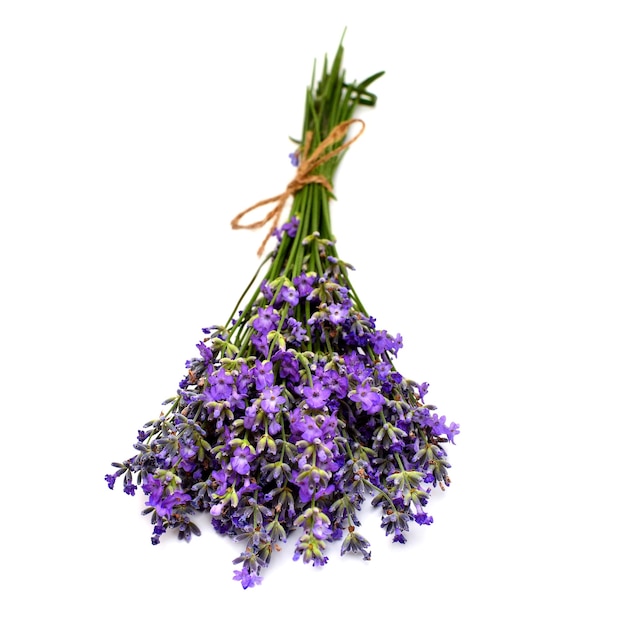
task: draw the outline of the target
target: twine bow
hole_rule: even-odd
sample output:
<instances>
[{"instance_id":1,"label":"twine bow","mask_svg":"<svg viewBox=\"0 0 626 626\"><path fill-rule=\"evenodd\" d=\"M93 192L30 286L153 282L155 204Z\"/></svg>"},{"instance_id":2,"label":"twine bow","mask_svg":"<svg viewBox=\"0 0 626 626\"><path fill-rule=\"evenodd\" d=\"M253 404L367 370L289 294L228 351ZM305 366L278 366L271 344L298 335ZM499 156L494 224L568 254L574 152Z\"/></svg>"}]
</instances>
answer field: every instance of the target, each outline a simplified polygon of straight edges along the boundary
<instances>
[{"instance_id":1,"label":"twine bow","mask_svg":"<svg viewBox=\"0 0 626 626\"><path fill-rule=\"evenodd\" d=\"M257 229L271 222L271 227L257 252L258 256L262 255L267 242L278 225L283 208L289 198L308 184L318 183L332 193L332 185L327 178L319 174L312 174L315 169L349 147L353 143L357 140L364 131L366 125L362 120L354 118L340 123L333 128L329 134L309 156L313 134L310 130L306 134L304 144L300 156L300 161L295 176L282 193L259 202L241 212L230 222L233 229ZM273 203L277 203L261 220L248 224L240 224L241 218L258 208ZM325 153L327 149L345 137L350 126L356 123L360 124L361 128L355 136L335 149Z\"/></svg>"}]
</instances>

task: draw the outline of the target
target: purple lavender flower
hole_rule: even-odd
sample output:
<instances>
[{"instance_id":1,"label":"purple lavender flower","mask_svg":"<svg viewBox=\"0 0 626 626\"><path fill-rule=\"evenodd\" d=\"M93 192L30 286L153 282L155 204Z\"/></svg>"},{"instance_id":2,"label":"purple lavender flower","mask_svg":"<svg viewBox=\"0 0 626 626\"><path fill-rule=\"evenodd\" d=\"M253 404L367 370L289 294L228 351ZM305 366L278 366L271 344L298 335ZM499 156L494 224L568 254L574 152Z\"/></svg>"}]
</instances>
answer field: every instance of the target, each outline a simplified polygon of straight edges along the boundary
<instances>
[{"instance_id":1,"label":"purple lavender flower","mask_svg":"<svg viewBox=\"0 0 626 626\"><path fill-rule=\"evenodd\" d=\"M323 436L323 432L316 422L313 416L309 415L305 415L297 431L304 440L308 442L313 442L317 439L319 439Z\"/></svg>"},{"instance_id":2,"label":"purple lavender flower","mask_svg":"<svg viewBox=\"0 0 626 626\"><path fill-rule=\"evenodd\" d=\"M315 275L303 273L298 276L296 276L293 280L294 285L297 289L300 297L306 298L312 293L316 278Z\"/></svg>"},{"instance_id":3,"label":"purple lavender flower","mask_svg":"<svg viewBox=\"0 0 626 626\"><path fill-rule=\"evenodd\" d=\"M137 439L137 441L142 442L144 442L149 435L149 433L145 431L141 430L138 430Z\"/></svg>"},{"instance_id":4,"label":"purple lavender flower","mask_svg":"<svg viewBox=\"0 0 626 626\"><path fill-rule=\"evenodd\" d=\"M328 319L334 324L340 325L347 319L349 311L349 307L337 304L333 304L328 307Z\"/></svg>"},{"instance_id":5,"label":"purple lavender flower","mask_svg":"<svg viewBox=\"0 0 626 626\"><path fill-rule=\"evenodd\" d=\"M248 447L240 447L235 450L231 463L233 470L241 475L248 475L250 471L250 461L252 460L253 456Z\"/></svg>"},{"instance_id":6,"label":"purple lavender flower","mask_svg":"<svg viewBox=\"0 0 626 626\"><path fill-rule=\"evenodd\" d=\"M261 394L261 408L268 413L275 413L280 410L280 406L286 402L285 398L281 394L281 387L277 385L264 388Z\"/></svg>"},{"instance_id":7,"label":"purple lavender flower","mask_svg":"<svg viewBox=\"0 0 626 626\"><path fill-rule=\"evenodd\" d=\"M282 229L288 236L292 238L296 235L298 228L300 222L299 217L294 215L289 221L282 225Z\"/></svg>"},{"instance_id":8,"label":"purple lavender flower","mask_svg":"<svg viewBox=\"0 0 626 626\"><path fill-rule=\"evenodd\" d=\"M199 350L205 364L208 365L212 364L213 360L213 356L211 351L204 342L199 342L196 346Z\"/></svg>"},{"instance_id":9,"label":"purple lavender flower","mask_svg":"<svg viewBox=\"0 0 626 626\"><path fill-rule=\"evenodd\" d=\"M242 363L239 370L236 379L236 385L237 391L241 397L247 396L247 390L249 385L253 384L253 373L246 363ZM243 404L237 408L242 408L246 405Z\"/></svg>"},{"instance_id":10,"label":"purple lavender flower","mask_svg":"<svg viewBox=\"0 0 626 626\"><path fill-rule=\"evenodd\" d=\"M252 323L253 328L260 333L264 333L275 329L280 317L278 313L272 307L268 306L268 307L259 308L257 314L258 315Z\"/></svg>"},{"instance_id":11,"label":"purple lavender flower","mask_svg":"<svg viewBox=\"0 0 626 626\"><path fill-rule=\"evenodd\" d=\"M261 283L260 288L260 290L264 297L268 302L272 301L273 297L273 291L268 282L264 279Z\"/></svg>"},{"instance_id":12,"label":"purple lavender flower","mask_svg":"<svg viewBox=\"0 0 626 626\"><path fill-rule=\"evenodd\" d=\"M155 493L157 498L159 498L163 490L163 484L151 474L148 474L143 480L142 489L146 495L150 494Z\"/></svg>"},{"instance_id":13,"label":"purple lavender flower","mask_svg":"<svg viewBox=\"0 0 626 626\"><path fill-rule=\"evenodd\" d=\"M459 425L452 421L448 426L445 427L443 431L447 438L450 443L455 444L454 440L454 436L460 434Z\"/></svg>"},{"instance_id":14,"label":"purple lavender flower","mask_svg":"<svg viewBox=\"0 0 626 626\"><path fill-rule=\"evenodd\" d=\"M249 587L253 587L261 583L262 578L254 574L251 574L245 567L241 570L234 571L233 580L241 582L243 588L246 589Z\"/></svg>"},{"instance_id":15,"label":"purple lavender flower","mask_svg":"<svg viewBox=\"0 0 626 626\"><path fill-rule=\"evenodd\" d=\"M259 416L258 406L252 405L245 409L244 426L246 429L254 431L258 426L257 420Z\"/></svg>"},{"instance_id":16,"label":"purple lavender flower","mask_svg":"<svg viewBox=\"0 0 626 626\"><path fill-rule=\"evenodd\" d=\"M322 380L324 387L328 390L338 399L342 399L347 396L349 388L348 378L340 374L334 370L328 370L323 373Z\"/></svg>"},{"instance_id":17,"label":"purple lavender flower","mask_svg":"<svg viewBox=\"0 0 626 626\"><path fill-rule=\"evenodd\" d=\"M309 408L314 409L320 409L325 405L331 394L330 389L325 388L321 381L316 380L311 387L307 386L304 387L302 393Z\"/></svg>"},{"instance_id":18,"label":"purple lavender flower","mask_svg":"<svg viewBox=\"0 0 626 626\"><path fill-rule=\"evenodd\" d=\"M215 491L216 495L220 496L224 496L229 486L229 477L224 467L213 471L211 476L215 484Z\"/></svg>"},{"instance_id":19,"label":"purple lavender flower","mask_svg":"<svg viewBox=\"0 0 626 626\"><path fill-rule=\"evenodd\" d=\"M297 384L300 380L299 363L295 356L290 351L278 351L272 356L272 361L279 364L279 374L286 384L290 383L293 384Z\"/></svg>"},{"instance_id":20,"label":"purple lavender flower","mask_svg":"<svg viewBox=\"0 0 626 626\"><path fill-rule=\"evenodd\" d=\"M181 491L174 491L160 502L160 503L156 505L156 510L157 514L163 517L169 517L173 512L174 507L182 505L191 500L191 496L188 494Z\"/></svg>"},{"instance_id":21,"label":"purple lavender flower","mask_svg":"<svg viewBox=\"0 0 626 626\"><path fill-rule=\"evenodd\" d=\"M265 360L263 361L257 361L253 371L255 383L257 390L260 391L265 388L273 385L274 381L273 364L269 361Z\"/></svg>"},{"instance_id":22,"label":"purple lavender flower","mask_svg":"<svg viewBox=\"0 0 626 626\"><path fill-rule=\"evenodd\" d=\"M180 464L183 469L188 472L192 472L195 467L194 459L195 459L198 452L198 446L189 440L184 440L180 446Z\"/></svg>"},{"instance_id":23,"label":"purple lavender flower","mask_svg":"<svg viewBox=\"0 0 626 626\"><path fill-rule=\"evenodd\" d=\"M216 400L225 400L229 398L231 394L234 380L232 375L221 368L209 377L210 388L212 397Z\"/></svg>"},{"instance_id":24,"label":"purple lavender flower","mask_svg":"<svg viewBox=\"0 0 626 626\"><path fill-rule=\"evenodd\" d=\"M384 404L384 399L382 395L376 391L372 389L370 383L365 381L357 386L354 391L349 393L348 395L352 400L360 405L363 411L370 415L378 412Z\"/></svg>"},{"instance_id":25,"label":"purple lavender flower","mask_svg":"<svg viewBox=\"0 0 626 626\"><path fill-rule=\"evenodd\" d=\"M391 349L393 343L390 337L386 331L377 331L371 335L370 339L370 343L375 354L381 354L386 351Z\"/></svg>"},{"instance_id":26,"label":"purple lavender flower","mask_svg":"<svg viewBox=\"0 0 626 626\"><path fill-rule=\"evenodd\" d=\"M416 522L420 525L428 525L432 524L433 520L432 516L427 515L423 510L420 510L419 512L415 514L414 518Z\"/></svg>"},{"instance_id":27,"label":"purple lavender flower","mask_svg":"<svg viewBox=\"0 0 626 626\"><path fill-rule=\"evenodd\" d=\"M293 306L297 305L299 301L299 295L298 291L294 286L288 285L282 286L277 299L277 303L287 302Z\"/></svg>"},{"instance_id":28,"label":"purple lavender flower","mask_svg":"<svg viewBox=\"0 0 626 626\"><path fill-rule=\"evenodd\" d=\"M327 539L332 533L332 529L323 520L323 519L318 517L315 521L311 530L312 534L316 539L321 540Z\"/></svg>"},{"instance_id":29,"label":"purple lavender flower","mask_svg":"<svg viewBox=\"0 0 626 626\"><path fill-rule=\"evenodd\" d=\"M254 334L251 338L251 342L261 356L262 355L264 358L268 358L269 346L268 339L266 334Z\"/></svg>"},{"instance_id":30,"label":"purple lavender flower","mask_svg":"<svg viewBox=\"0 0 626 626\"><path fill-rule=\"evenodd\" d=\"M423 401L426 394L427 394L429 386L429 383L425 382L420 385L417 385L417 388L420 399L421 400Z\"/></svg>"},{"instance_id":31,"label":"purple lavender flower","mask_svg":"<svg viewBox=\"0 0 626 626\"><path fill-rule=\"evenodd\" d=\"M221 502L212 506L210 509L210 514L213 516L217 516L221 515L224 507L224 504L225 503Z\"/></svg>"},{"instance_id":32,"label":"purple lavender flower","mask_svg":"<svg viewBox=\"0 0 626 626\"><path fill-rule=\"evenodd\" d=\"M287 320L287 327L290 332L292 336L294 341L299 344L303 342L307 339L307 334L306 330L300 321L296 320L296 319L292 317Z\"/></svg>"}]
</instances>

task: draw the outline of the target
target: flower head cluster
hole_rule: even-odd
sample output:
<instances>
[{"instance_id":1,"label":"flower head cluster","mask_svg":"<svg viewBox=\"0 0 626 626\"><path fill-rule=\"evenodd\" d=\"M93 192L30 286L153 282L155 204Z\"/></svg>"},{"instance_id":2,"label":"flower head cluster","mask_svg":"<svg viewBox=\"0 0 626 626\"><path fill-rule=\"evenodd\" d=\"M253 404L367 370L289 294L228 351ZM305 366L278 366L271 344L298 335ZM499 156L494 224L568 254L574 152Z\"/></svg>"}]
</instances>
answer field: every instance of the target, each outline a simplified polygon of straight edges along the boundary
<instances>
[{"instance_id":1,"label":"flower head cluster","mask_svg":"<svg viewBox=\"0 0 626 626\"><path fill-rule=\"evenodd\" d=\"M353 530L359 524L357 513L366 497L382 509L382 525L394 541L403 543L411 521L429 525L433 519L424 511L432 487L450 484L444 444L458 434L458 426L435 413L435 407L424 403L428 385L410 382L395 369L392 359L402 344L401 338L376 328L375 320L358 310L347 286L334 273L332 264L322 275L305 271L292 280L283 277L262 285L249 313L234 320L229 328L211 327L198 347L198 355L187 363L188 371L167 413L144 427L135 446L139 453L122 464L115 464L117 472L106 477L110 488L122 474L126 493L135 494L134 476L144 492L154 528L153 543L168 529L177 529L182 539L199 533L191 518L196 512L209 511L216 530L245 543L236 577L246 587L259 582L258 573L269 564L273 551L293 532L300 534L294 558L322 566L327 561L326 542L343 539L342 553L353 551L369 559L368 542Z\"/></svg>"},{"instance_id":2,"label":"flower head cluster","mask_svg":"<svg viewBox=\"0 0 626 626\"><path fill-rule=\"evenodd\" d=\"M375 319L366 313L347 277L351 266L339 259L330 231L325 188L312 184L319 196L300 194L294 200L291 219L276 233L278 240L269 269L245 307L233 315L228 325L207 328L175 396L166 401L167 411L138 431L135 456L114 465L115 471L105 477L111 490L119 478L128 495L142 489L153 527L152 541L155 545L169 529L186 541L199 531L192 518L202 512L209 514L216 532L229 535L243 544L234 578L246 589L260 583L260 574L289 535L296 533L295 559L318 566L326 564L328 542L341 542L341 554L353 552L370 559L369 542L356 531L358 516L365 499L381 509L381 525L394 542L404 543L411 523L430 524L433 518L424 511L432 489L450 484L445 446L460 431L424 399L429 385L412 382L395 369L393 360L402 346L402 338L376 327ZM337 89L347 89L337 78Z\"/></svg>"}]
</instances>

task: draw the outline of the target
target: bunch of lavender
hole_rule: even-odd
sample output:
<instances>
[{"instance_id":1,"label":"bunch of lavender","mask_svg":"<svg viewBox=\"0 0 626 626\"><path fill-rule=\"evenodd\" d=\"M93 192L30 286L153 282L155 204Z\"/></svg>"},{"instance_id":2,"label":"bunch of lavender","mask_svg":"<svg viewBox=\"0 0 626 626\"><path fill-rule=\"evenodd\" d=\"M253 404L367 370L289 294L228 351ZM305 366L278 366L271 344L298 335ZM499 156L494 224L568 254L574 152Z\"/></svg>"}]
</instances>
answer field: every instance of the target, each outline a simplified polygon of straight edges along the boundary
<instances>
[{"instance_id":1,"label":"bunch of lavender","mask_svg":"<svg viewBox=\"0 0 626 626\"><path fill-rule=\"evenodd\" d=\"M445 446L460 431L425 400L428 384L417 384L398 373L392 361L402 346L402 339L376 327L351 285L348 271L353 268L339 258L331 231L329 207L333 176L349 142L344 140L357 106L373 106L377 98L367 89L382 73L376 74L361 83L347 83L341 65L343 50L341 45L332 64L325 62L319 82L307 90L302 140L291 158L299 172L285 194L294 196L289 221L273 231L278 241L237 304L228 324L203 329L204 339L197 344L198 355L186 363L187 372L174 396L164 402L168 410L139 430L136 453L105 477L111 490L119 478L126 493L134 495L139 485L147 497L145 514L151 515L154 545L171 528L185 541L200 533L193 516L208 511L215 529L244 544L234 577L246 588L261 582L260 572L291 533L298 534L294 559L321 566L327 562L327 542L341 540L341 555L351 551L370 559L369 543L358 531L358 514L365 499L381 509L383 529L402 544L411 522L430 524L433 518L424 511L432 489L450 484ZM273 219L276 225L286 195L276 197L280 205L254 227ZM245 211L232 224L238 228ZM250 290L248 303L240 308Z\"/></svg>"}]
</instances>

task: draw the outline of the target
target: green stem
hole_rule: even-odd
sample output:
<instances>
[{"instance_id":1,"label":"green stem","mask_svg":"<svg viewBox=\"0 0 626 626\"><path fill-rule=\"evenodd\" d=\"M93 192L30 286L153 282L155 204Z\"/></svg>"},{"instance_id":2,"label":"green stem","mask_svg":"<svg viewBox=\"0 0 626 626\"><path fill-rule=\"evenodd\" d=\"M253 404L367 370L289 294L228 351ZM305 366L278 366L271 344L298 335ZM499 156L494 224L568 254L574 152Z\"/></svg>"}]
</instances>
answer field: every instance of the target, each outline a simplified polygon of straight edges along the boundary
<instances>
[{"instance_id":1,"label":"green stem","mask_svg":"<svg viewBox=\"0 0 626 626\"><path fill-rule=\"evenodd\" d=\"M325 262L320 253L317 240L304 245L303 240L314 232L319 232L322 239L334 241L331 223L330 200L332 195L320 182L311 182L295 193L290 211L290 217L299 217L299 224L293 239L284 233L274 252L266 256L239 300L226 325L226 340L248 349L250 341L249 319L254 308L261 300L260 286L256 287L239 317L233 322L243 301L261 275L262 269L269 260L270 264L263 279L270 283L281 277L292 280L304 272L315 271L319 276L324 273ZM369 85L383 73L376 74L359 83L347 83L342 67L343 47L341 43L333 61L324 60L321 74L316 86L315 71L306 93L300 152L308 134L312 134L308 153L299 157L305 158L311 155L337 125L352 119L358 105L373 106L376 101L375 95L368 91ZM324 177L331 186L339 164L347 153L343 150L318 166L310 175ZM338 281L349 290L353 301L360 312L367 315L347 276L347 271L344 267L339 273ZM325 253L338 257L335 246L331 243ZM328 147L328 152L343 145L345 138ZM320 349L319 342L308 341L308 349ZM308 321L310 317L310 308L307 300L305 308Z\"/></svg>"}]
</instances>

